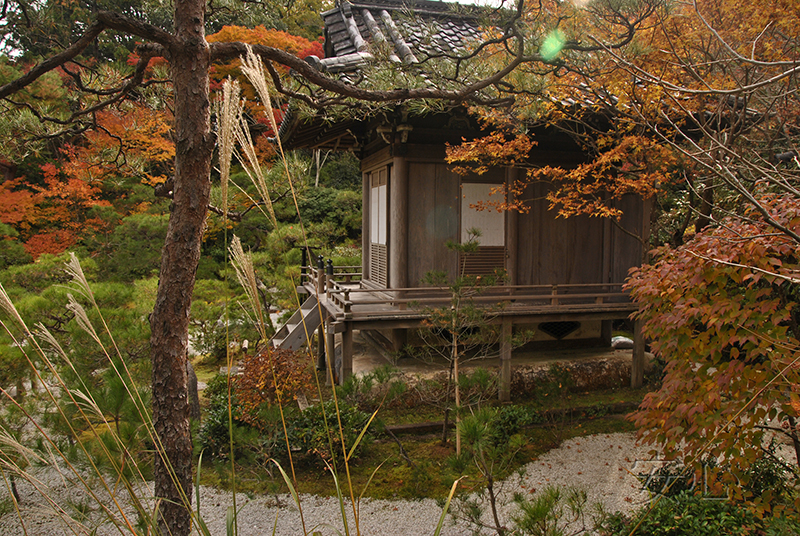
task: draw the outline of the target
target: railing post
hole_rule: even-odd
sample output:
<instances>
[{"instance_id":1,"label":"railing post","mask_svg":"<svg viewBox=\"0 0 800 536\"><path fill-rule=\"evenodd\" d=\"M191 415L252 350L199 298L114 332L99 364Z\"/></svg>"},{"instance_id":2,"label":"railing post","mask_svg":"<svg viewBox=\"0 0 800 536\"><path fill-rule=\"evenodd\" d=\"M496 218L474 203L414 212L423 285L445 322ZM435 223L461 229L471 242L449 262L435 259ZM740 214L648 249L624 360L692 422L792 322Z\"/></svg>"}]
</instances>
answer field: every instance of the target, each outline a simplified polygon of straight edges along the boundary
<instances>
[{"instance_id":1,"label":"railing post","mask_svg":"<svg viewBox=\"0 0 800 536\"><path fill-rule=\"evenodd\" d=\"M554 305L558 305L558 296L557 298L558 290L558 286L556 285L552 285L551 294L551 305L556 306Z\"/></svg>"},{"instance_id":2,"label":"railing post","mask_svg":"<svg viewBox=\"0 0 800 536\"><path fill-rule=\"evenodd\" d=\"M318 292L320 295L326 292L325 270L324 259L322 255L319 255L317 262Z\"/></svg>"},{"instance_id":3,"label":"railing post","mask_svg":"<svg viewBox=\"0 0 800 536\"><path fill-rule=\"evenodd\" d=\"M327 264L325 269L327 284L327 288L328 296L330 299L330 292L334 286L334 267L331 259L327 259Z\"/></svg>"}]
</instances>

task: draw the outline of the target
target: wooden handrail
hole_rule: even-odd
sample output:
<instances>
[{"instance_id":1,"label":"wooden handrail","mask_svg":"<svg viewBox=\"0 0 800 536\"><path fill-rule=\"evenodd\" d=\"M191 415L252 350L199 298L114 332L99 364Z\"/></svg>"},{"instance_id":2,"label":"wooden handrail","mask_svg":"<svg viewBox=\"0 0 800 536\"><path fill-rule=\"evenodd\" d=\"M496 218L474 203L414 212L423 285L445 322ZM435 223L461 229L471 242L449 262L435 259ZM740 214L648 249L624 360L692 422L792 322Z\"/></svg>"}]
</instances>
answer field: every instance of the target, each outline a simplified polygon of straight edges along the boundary
<instances>
[{"instance_id":1,"label":"wooden handrail","mask_svg":"<svg viewBox=\"0 0 800 536\"><path fill-rule=\"evenodd\" d=\"M389 297L369 300L371 299L353 301L348 299L353 305L368 305L398 303L439 303L447 301L447 296L441 297L419 298L403 298ZM585 304L597 304L597 298L614 297L629 297L628 293L609 293L601 295L595 294L587 294L563 296L558 297L571 300L586 299ZM470 298L474 301L487 302L498 302L497 297L485 296L477 296ZM347 293L348 297L354 290L347 290L343 289L339 291L331 291L331 297ZM540 295L542 296L529 296L529 298L534 298L549 301L550 296ZM341 301L341 298L337 298L336 301ZM607 303L604 300L601 304Z\"/></svg>"}]
</instances>

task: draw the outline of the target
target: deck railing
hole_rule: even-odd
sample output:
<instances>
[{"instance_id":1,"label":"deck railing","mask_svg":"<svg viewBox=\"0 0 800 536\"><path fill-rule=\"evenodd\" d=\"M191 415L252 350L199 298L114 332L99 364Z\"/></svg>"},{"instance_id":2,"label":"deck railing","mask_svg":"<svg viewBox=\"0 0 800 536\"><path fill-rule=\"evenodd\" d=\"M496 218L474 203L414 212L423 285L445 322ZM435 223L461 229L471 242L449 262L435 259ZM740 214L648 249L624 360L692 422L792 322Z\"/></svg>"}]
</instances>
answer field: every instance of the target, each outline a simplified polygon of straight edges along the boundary
<instances>
[{"instance_id":1,"label":"deck railing","mask_svg":"<svg viewBox=\"0 0 800 536\"><path fill-rule=\"evenodd\" d=\"M334 266L329 259L326 263L321 256L317 260L317 266L305 266L301 269L304 286L327 298L328 303L347 317L353 312L353 307L357 306L362 309L388 307L401 310L412 308L421 310L425 308L446 305L451 299L451 288L444 286L432 286L384 289L380 288L366 288L361 283L361 266ZM470 292L470 298L474 303L487 305L501 303L513 307L562 307L566 309L571 307L608 306L630 303L629 293L622 291L622 283L598 283L592 284L508 285L477 287Z\"/></svg>"},{"instance_id":2,"label":"deck railing","mask_svg":"<svg viewBox=\"0 0 800 536\"><path fill-rule=\"evenodd\" d=\"M306 263L306 255L304 249L303 262L301 266L301 286L309 285L320 294L327 294L328 292L337 290L343 285L350 285L360 281L362 275L360 266L334 266L331 259L325 261L322 255L318 255L316 267Z\"/></svg>"}]
</instances>

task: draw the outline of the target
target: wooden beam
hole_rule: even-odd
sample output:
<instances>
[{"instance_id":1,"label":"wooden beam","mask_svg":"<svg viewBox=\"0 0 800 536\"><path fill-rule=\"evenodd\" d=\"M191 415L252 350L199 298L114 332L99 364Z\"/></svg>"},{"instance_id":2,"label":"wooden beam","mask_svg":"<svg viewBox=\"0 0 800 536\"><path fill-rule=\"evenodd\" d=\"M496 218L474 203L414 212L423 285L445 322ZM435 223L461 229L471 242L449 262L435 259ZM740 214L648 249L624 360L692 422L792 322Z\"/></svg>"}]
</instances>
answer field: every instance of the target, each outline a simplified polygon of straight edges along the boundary
<instances>
[{"instance_id":1,"label":"wooden beam","mask_svg":"<svg viewBox=\"0 0 800 536\"><path fill-rule=\"evenodd\" d=\"M508 285L518 285L518 273L519 225L518 211L511 210L506 212L506 243L505 245L507 256L505 269L508 277ZM518 180L521 170L514 168L509 168L506 182L507 196L517 179Z\"/></svg>"},{"instance_id":2,"label":"wooden beam","mask_svg":"<svg viewBox=\"0 0 800 536\"><path fill-rule=\"evenodd\" d=\"M500 369L499 398L499 402L510 402L511 398L511 351L512 323L509 317L503 317L500 346Z\"/></svg>"},{"instance_id":3,"label":"wooden beam","mask_svg":"<svg viewBox=\"0 0 800 536\"><path fill-rule=\"evenodd\" d=\"M645 343L642 331L643 323L641 319L634 320L634 343L632 352L631 383L631 388L637 388L643 386L643 381L645 362Z\"/></svg>"},{"instance_id":4,"label":"wooden beam","mask_svg":"<svg viewBox=\"0 0 800 536\"><path fill-rule=\"evenodd\" d=\"M362 277L369 278L370 258L369 254L370 246L370 223L371 219L370 208L370 174L366 172L362 171L362 264Z\"/></svg>"},{"instance_id":5,"label":"wooden beam","mask_svg":"<svg viewBox=\"0 0 800 536\"><path fill-rule=\"evenodd\" d=\"M606 346L611 346L611 342L613 333L613 320L601 320L601 339Z\"/></svg>"},{"instance_id":6,"label":"wooden beam","mask_svg":"<svg viewBox=\"0 0 800 536\"><path fill-rule=\"evenodd\" d=\"M316 366L318 371L326 371L326 359L325 338L324 323L321 322L319 327L317 331L318 343L318 347L317 364Z\"/></svg>"},{"instance_id":7,"label":"wooden beam","mask_svg":"<svg viewBox=\"0 0 800 536\"><path fill-rule=\"evenodd\" d=\"M627 318L633 311L629 309L622 310L600 311L595 312L585 311L573 313L506 314L501 317L488 319L486 323L494 325L502 323L502 317L513 317L516 324L570 321L613 320ZM357 325L357 329L362 330L399 329L420 327L426 316L421 314L410 314L403 318L396 315L376 316L366 316L360 317L356 314L349 320Z\"/></svg>"},{"instance_id":8,"label":"wooden beam","mask_svg":"<svg viewBox=\"0 0 800 536\"><path fill-rule=\"evenodd\" d=\"M327 372L328 370L326 385L337 385L338 375L335 356L335 332L332 325L334 323L330 321L326 323L326 353L328 357L327 362Z\"/></svg>"},{"instance_id":9,"label":"wooden beam","mask_svg":"<svg viewBox=\"0 0 800 536\"><path fill-rule=\"evenodd\" d=\"M339 379L340 385L344 383L353 373L353 328L352 323L347 322L344 330L342 333L342 359L341 376Z\"/></svg>"}]
</instances>

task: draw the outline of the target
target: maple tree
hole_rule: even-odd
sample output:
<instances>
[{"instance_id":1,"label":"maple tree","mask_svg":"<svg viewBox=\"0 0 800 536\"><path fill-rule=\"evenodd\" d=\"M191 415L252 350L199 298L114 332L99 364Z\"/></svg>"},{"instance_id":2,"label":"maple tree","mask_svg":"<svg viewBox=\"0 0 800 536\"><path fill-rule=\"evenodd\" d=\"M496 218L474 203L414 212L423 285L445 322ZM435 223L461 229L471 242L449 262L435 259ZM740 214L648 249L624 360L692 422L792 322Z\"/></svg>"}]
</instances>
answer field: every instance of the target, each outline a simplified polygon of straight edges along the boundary
<instances>
[{"instance_id":1,"label":"maple tree","mask_svg":"<svg viewBox=\"0 0 800 536\"><path fill-rule=\"evenodd\" d=\"M630 45L617 48L606 46L597 54L576 55L574 51L559 49L551 70L519 68L506 79L508 93L521 92L505 109L473 109L489 124L509 130L508 138L529 134L533 126L544 124L566 131L587 151L590 161L567 171L547 168L527 174L523 181L517 183L501 208L524 210L524 185L532 181L552 181L555 187L548 197L561 216L584 214L617 218L619 214L610 202L623 191L654 198L663 216L656 222L655 237L663 227L674 245L713 222L715 215L739 210L742 199L754 205L753 185L764 180L788 192L796 176L798 99L795 91L797 75L797 1L777 0L760 3L745 18L740 3L724 0L691 0L648 11ZM472 157L492 161L491 151L478 140L471 146ZM573 26L566 25L556 43L569 43ZM452 152L451 160L456 164L467 155ZM563 6L566 11L583 9L576 4ZM499 147L513 157L513 148ZM608 196L604 204L598 193Z\"/></svg>"},{"instance_id":2,"label":"maple tree","mask_svg":"<svg viewBox=\"0 0 800 536\"><path fill-rule=\"evenodd\" d=\"M721 460L718 478L742 498L747 468L765 452L766 440L774 431L788 438L796 455L795 473L800 466L800 437L797 426L800 409L800 294L797 289L800 260L796 243L787 236L774 233L770 221L775 221L795 232L800 230L800 201L794 196L758 193L757 201L770 215L763 218L759 208L750 207L742 216L728 217L720 226L703 231L678 249L665 246L656 252L659 261L634 270L627 286L640 306L638 316L644 320L644 334L651 339L652 350L666 359L665 375L660 389L647 395L639 410L632 414L644 441L659 448L669 458L678 458L697 470L709 457ZM772 496L745 497L768 509Z\"/></svg>"},{"instance_id":3,"label":"maple tree","mask_svg":"<svg viewBox=\"0 0 800 536\"><path fill-rule=\"evenodd\" d=\"M66 144L62 150L65 160L62 170L71 180L78 180L90 185L101 184L108 179L117 181L121 177L135 177L143 184L153 186L164 183L172 172L172 163L175 153L174 145L168 137L172 119L167 111L134 104L128 104L120 108L99 110L95 115L96 128L85 133L79 144Z\"/></svg>"},{"instance_id":4,"label":"maple tree","mask_svg":"<svg viewBox=\"0 0 800 536\"><path fill-rule=\"evenodd\" d=\"M541 181L551 184L546 196L550 206L561 217L585 215L610 219L617 223L623 214L617 203L626 195L634 194L646 199L656 196L660 187L675 181L679 161L672 150L649 137L628 135L618 140L606 135L601 144L602 150L587 162L571 168L548 166L529 168L522 178L516 180L507 187L499 187L496 192L502 196L502 201L478 202L475 209L515 210L524 213L529 211L527 188L532 182ZM525 163L537 143L531 134L523 133L506 134L501 130L486 136L454 146L448 146L446 160L455 172L464 175L472 172L480 175L488 171L489 167ZM643 241L648 237L636 237Z\"/></svg>"},{"instance_id":5,"label":"maple tree","mask_svg":"<svg viewBox=\"0 0 800 536\"><path fill-rule=\"evenodd\" d=\"M611 69L604 87L593 87L589 98L615 116L623 129L643 128L681 160L685 200L683 223L674 226L673 243L682 247L657 249L654 264L634 273L629 285L654 350L666 361L666 375L661 390L649 396L635 416L644 440L697 467L704 456L722 456L731 467L730 472L719 471L720 481L764 510L769 508L775 496L747 497L745 467L764 453L765 439L774 427L791 441L799 464L797 370L798 344L796 254L800 241L797 208L800 204L798 146L800 101L797 92L797 1L762 1L745 12L740 4L723 0L697 0L680 4L637 36L640 46L637 54L609 50L605 57ZM620 96L614 103L608 95Z\"/></svg>"},{"instance_id":6,"label":"maple tree","mask_svg":"<svg viewBox=\"0 0 800 536\"><path fill-rule=\"evenodd\" d=\"M645 134L671 150L681 163L685 220L672 239L679 245L685 230L698 231L712 223L717 215L740 211L741 201L757 206L753 192L756 184L765 180L780 190L797 194L790 184L797 179L797 123L800 104L795 89L797 81L797 46L798 2L791 0L768 0L743 11L740 3L724 0L694 0L675 4L665 11L655 11L627 49L606 50L582 68L550 80L547 110L555 122L577 126L587 134L579 138L592 147L593 139L604 141L588 119L596 115L605 119L619 138ZM567 105L566 98L579 105Z\"/></svg>"},{"instance_id":7,"label":"maple tree","mask_svg":"<svg viewBox=\"0 0 800 536\"><path fill-rule=\"evenodd\" d=\"M99 198L99 188L80 180L66 177L53 163L41 165L43 176L44 186L34 186L32 191L21 186L21 180L7 181L4 185L4 200L0 209L0 222L15 225L24 237L24 245L28 253L35 259L43 253L57 254L62 252L77 242L79 231L100 228L104 223L87 216L89 207L109 204Z\"/></svg>"}]
</instances>

